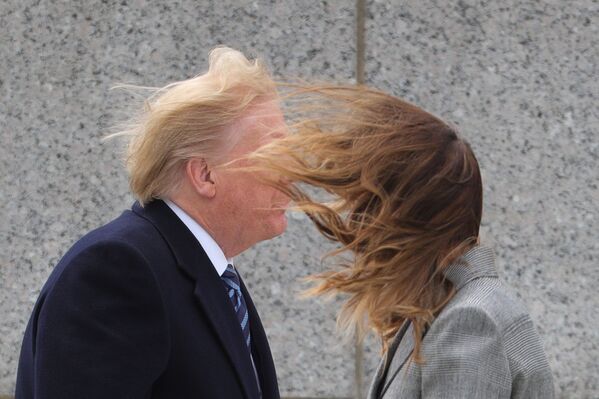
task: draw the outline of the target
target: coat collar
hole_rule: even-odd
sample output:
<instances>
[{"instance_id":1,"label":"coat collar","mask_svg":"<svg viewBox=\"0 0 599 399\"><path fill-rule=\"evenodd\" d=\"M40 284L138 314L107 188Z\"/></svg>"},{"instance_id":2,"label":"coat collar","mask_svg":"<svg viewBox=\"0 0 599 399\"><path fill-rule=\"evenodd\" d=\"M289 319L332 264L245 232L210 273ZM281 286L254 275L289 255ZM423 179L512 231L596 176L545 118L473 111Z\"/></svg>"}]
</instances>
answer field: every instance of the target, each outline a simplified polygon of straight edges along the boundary
<instances>
[{"instance_id":1,"label":"coat collar","mask_svg":"<svg viewBox=\"0 0 599 399\"><path fill-rule=\"evenodd\" d=\"M444 270L444 274L447 279L452 282L456 290L460 290L467 283L475 279L483 277L499 277L495 265L495 258L494 251L488 247L477 245L469 250L461 257L457 261L450 265Z\"/></svg>"},{"instance_id":2,"label":"coat collar","mask_svg":"<svg viewBox=\"0 0 599 399\"><path fill-rule=\"evenodd\" d=\"M143 207L136 202L133 207L133 212L151 222L161 234L171 249L179 268L190 278L195 282L194 295L198 303L206 314L220 341L225 352L239 377L247 398L255 398L259 395L252 364L237 318L226 294L221 280L205 252L194 236L184 224L162 200L155 200ZM256 317L256 322L260 323L254 308L252 312ZM244 298L249 299L249 294Z\"/></svg>"}]
</instances>

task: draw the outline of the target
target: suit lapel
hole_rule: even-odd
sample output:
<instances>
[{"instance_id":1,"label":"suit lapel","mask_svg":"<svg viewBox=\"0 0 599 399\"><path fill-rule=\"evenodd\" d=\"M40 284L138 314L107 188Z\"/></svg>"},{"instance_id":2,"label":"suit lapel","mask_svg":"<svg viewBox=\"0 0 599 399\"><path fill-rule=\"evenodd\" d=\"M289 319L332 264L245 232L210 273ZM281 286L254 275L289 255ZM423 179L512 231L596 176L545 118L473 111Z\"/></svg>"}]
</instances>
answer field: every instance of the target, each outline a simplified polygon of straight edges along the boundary
<instances>
[{"instance_id":1,"label":"suit lapel","mask_svg":"<svg viewBox=\"0 0 599 399\"><path fill-rule=\"evenodd\" d=\"M225 351L232 362L240 379L248 398L258 398L258 390L248 349L245 342L238 320L222 285L220 278L213 267L207 268L205 266L199 274L195 289L194 294L200 305L208 317L222 344ZM206 270L212 272L215 276L209 276Z\"/></svg>"},{"instance_id":2,"label":"suit lapel","mask_svg":"<svg viewBox=\"0 0 599 399\"><path fill-rule=\"evenodd\" d=\"M394 340L395 352L393 353L389 353L391 359L388 364L388 371L385 379L383 388L381 389L379 397L383 397L387 390L404 366L413 351L414 347L413 326L411 322L406 322L403 327L400 335L399 332Z\"/></svg>"},{"instance_id":3,"label":"suit lapel","mask_svg":"<svg viewBox=\"0 0 599 399\"><path fill-rule=\"evenodd\" d=\"M136 203L133 208L134 212L148 220L156 227L171 248L181 271L195 282L195 288L193 294L198 304L207 316L210 323L222 345L222 349L231 362L247 398L258 398L258 389L249 354L236 316L227 296L221 280L208 257L193 235L181 221L162 200L156 200L142 208Z\"/></svg>"},{"instance_id":4,"label":"suit lapel","mask_svg":"<svg viewBox=\"0 0 599 399\"><path fill-rule=\"evenodd\" d=\"M241 284L241 288L247 307L249 315L252 346L252 353L255 365L257 370L262 391L263 399L279 399L279 392L274 363L266 335L259 316L247 289L242 279L240 278Z\"/></svg>"},{"instance_id":5,"label":"suit lapel","mask_svg":"<svg viewBox=\"0 0 599 399\"><path fill-rule=\"evenodd\" d=\"M394 356L403 337L411 324L408 322L404 322L396 334L389 348L380 362L373 381L369 391L368 398L371 399L376 399L382 397L383 391L387 389L381 385L386 383L385 382L390 371L389 369L393 360Z\"/></svg>"}]
</instances>

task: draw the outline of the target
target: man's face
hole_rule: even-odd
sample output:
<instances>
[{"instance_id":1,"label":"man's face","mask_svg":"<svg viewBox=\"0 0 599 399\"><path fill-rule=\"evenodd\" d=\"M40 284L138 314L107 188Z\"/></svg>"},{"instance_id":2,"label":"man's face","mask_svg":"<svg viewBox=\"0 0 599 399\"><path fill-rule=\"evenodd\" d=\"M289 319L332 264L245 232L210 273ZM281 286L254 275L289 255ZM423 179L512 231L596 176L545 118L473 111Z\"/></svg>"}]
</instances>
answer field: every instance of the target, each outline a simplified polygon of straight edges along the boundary
<instances>
[{"instance_id":1,"label":"man's face","mask_svg":"<svg viewBox=\"0 0 599 399\"><path fill-rule=\"evenodd\" d=\"M236 137L236 142L228 156L228 161L234 161L231 169L225 168L218 172L215 199L219 208L219 215L222 223L221 227L229 229L230 239L234 240L241 247L248 248L260 241L272 238L281 234L285 231L287 224L285 209L289 202L289 198L279 191L261 182L254 173L243 170L249 161L243 159L235 161L275 139L287 135L287 128L281 111L275 100L253 106L247 111L245 116L231 127L230 134Z\"/></svg>"}]
</instances>

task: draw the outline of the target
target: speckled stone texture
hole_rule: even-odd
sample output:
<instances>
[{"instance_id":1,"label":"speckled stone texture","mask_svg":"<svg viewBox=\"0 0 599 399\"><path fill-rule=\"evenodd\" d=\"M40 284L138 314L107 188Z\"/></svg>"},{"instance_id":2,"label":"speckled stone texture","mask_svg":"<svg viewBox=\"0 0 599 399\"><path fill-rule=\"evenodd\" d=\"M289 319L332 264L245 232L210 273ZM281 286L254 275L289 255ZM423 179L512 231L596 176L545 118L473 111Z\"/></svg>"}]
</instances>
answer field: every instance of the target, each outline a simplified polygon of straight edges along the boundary
<instances>
[{"instance_id":1,"label":"speckled stone texture","mask_svg":"<svg viewBox=\"0 0 599 399\"><path fill-rule=\"evenodd\" d=\"M486 183L483 240L496 248L500 273L529 307L544 341L556 379L558 398L599 398L599 322L595 315L599 302L596 292L599 285L597 223L599 219L597 77L599 8L595 0L417 1L366 1L366 82L404 97L457 124L478 155ZM127 114L128 94L108 89L119 82L157 87L204 71L208 49L226 43L251 55L262 55L278 77L328 79L353 84L355 52L355 1L197 1L147 2L142 0L57 2L8 0L0 3L0 285L0 394L12 394L22 332L40 287L61 255L80 235L114 217L131 204L117 142L102 143L101 138ZM318 257L328 248L303 216L291 214L289 231L282 237L259 245L237 258L237 264L253 294L269 336L284 396L350 397L354 390L354 347L342 343L334 333L334 316L339 303L296 299L303 286L298 279L323 267ZM371 337L364 344L365 391L378 361L379 344Z\"/></svg>"},{"instance_id":2,"label":"speckled stone texture","mask_svg":"<svg viewBox=\"0 0 599 399\"><path fill-rule=\"evenodd\" d=\"M225 44L264 58L276 76L289 78L312 76L353 84L355 54L354 1L314 2L308 0L288 2L264 1L90 1L65 2L8 0L0 4L0 245L0 394L13 394L21 337L40 288L58 259L80 235L110 220L132 204L117 142L103 143L101 139L126 113L129 95L108 89L120 82L156 87L193 76L207 69L207 53L214 45ZM319 255L326 249L305 218L292 218L288 235L261 245L238 259L240 269L252 291L270 339L280 377L281 394L288 396L351 396L353 389L353 352L341 346L333 334L335 305L296 299L301 286L297 279L320 269Z\"/></svg>"},{"instance_id":3,"label":"speckled stone texture","mask_svg":"<svg viewBox=\"0 0 599 399\"><path fill-rule=\"evenodd\" d=\"M599 277L599 250L597 225L599 221L598 156L598 99L599 3L590 0L560 1L444 1L424 0L419 2L389 1L368 1L366 68L366 82L404 97L457 124L477 154L484 173L485 197L483 240L496 248L499 272L514 288L530 310L543 339L555 377L557 398L599 398L599 323L597 318ZM371 371L375 359L366 362ZM377 346L371 356L376 358Z\"/></svg>"}]
</instances>

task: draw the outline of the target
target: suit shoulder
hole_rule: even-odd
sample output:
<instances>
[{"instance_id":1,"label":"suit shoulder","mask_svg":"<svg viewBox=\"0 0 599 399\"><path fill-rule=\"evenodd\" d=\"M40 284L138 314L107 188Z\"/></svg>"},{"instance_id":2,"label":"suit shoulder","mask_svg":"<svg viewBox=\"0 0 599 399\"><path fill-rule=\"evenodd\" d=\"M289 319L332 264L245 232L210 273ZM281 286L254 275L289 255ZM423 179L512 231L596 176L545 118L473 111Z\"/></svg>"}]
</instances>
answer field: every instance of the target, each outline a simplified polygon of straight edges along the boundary
<instances>
[{"instance_id":1,"label":"suit shoulder","mask_svg":"<svg viewBox=\"0 0 599 399\"><path fill-rule=\"evenodd\" d=\"M63 276L65 272L71 273L97 267L101 267L104 273L109 273L120 267L120 272L146 269L151 264L148 260L152 258L148 250L159 250L166 245L162 237L152 224L130 211L125 211L120 216L108 223L89 232L75 242L63 256L52 272L45 286L51 286Z\"/></svg>"},{"instance_id":2,"label":"suit shoulder","mask_svg":"<svg viewBox=\"0 0 599 399\"><path fill-rule=\"evenodd\" d=\"M444 320L441 325L448 324L468 333L483 330L489 335L493 335L501 343L507 359L514 384L524 381L528 383L535 379L543 379L545 386L551 387L551 373L543 347L541 338L536 329L528 311L523 303L512 290L497 278L480 278L469 283L459 290L438 317Z\"/></svg>"},{"instance_id":3,"label":"suit shoulder","mask_svg":"<svg viewBox=\"0 0 599 399\"><path fill-rule=\"evenodd\" d=\"M129 248L132 250L136 249L143 253L144 249L152 245L159 245L164 241L159 233L156 229L150 222L131 211L127 210L110 222L89 232L76 241L63 257L63 261L92 247L105 246L111 246L124 249Z\"/></svg>"},{"instance_id":4,"label":"suit shoulder","mask_svg":"<svg viewBox=\"0 0 599 399\"><path fill-rule=\"evenodd\" d=\"M484 313L487 317L495 323L500 331L506 330L515 323L518 323L523 320L530 320L529 312L524 304L511 289L507 286L499 279L495 277L484 277L472 281L460 289L448 304L442 313L450 313L467 309L480 313Z\"/></svg>"},{"instance_id":5,"label":"suit shoulder","mask_svg":"<svg viewBox=\"0 0 599 399\"><path fill-rule=\"evenodd\" d=\"M160 235L154 226L146 219L129 210L127 210L115 219L85 235L80 241L86 242L91 241L120 241L133 244L140 239L160 239Z\"/></svg>"}]
</instances>

